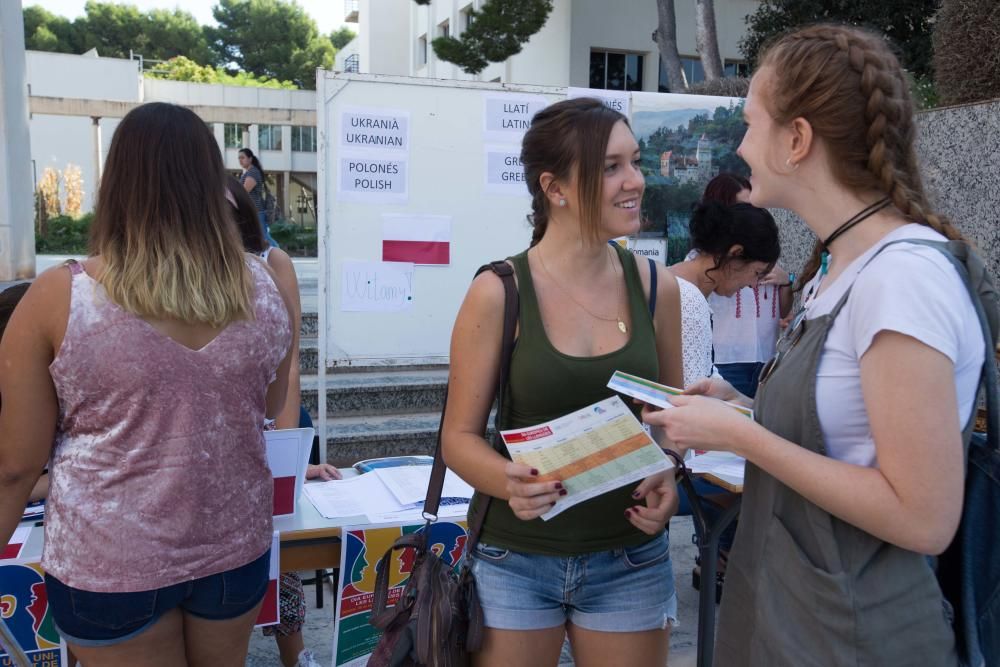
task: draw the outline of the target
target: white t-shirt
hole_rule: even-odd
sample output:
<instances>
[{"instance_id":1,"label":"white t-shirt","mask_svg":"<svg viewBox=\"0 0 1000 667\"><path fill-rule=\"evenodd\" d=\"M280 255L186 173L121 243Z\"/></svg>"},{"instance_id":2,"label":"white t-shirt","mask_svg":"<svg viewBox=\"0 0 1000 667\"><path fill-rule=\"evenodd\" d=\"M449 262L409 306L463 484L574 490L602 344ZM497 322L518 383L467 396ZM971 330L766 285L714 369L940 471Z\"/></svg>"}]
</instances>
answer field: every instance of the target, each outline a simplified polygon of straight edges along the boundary
<instances>
[{"instance_id":1,"label":"white t-shirt","mask_svg":"<svg viewBox=\"0 0 1000 667\"><path fill-rule=\"evenodd\" d=\"M708 302L713 315L713 335L716 364L764 362L769 360L775 355L775 345L779 334L780 314L780 288L776 285L761 285L755 288L745 287L732 297L726 297L713 293L709 295Z\"/></svg>"},{"instance_id":2,"label":"white t-shirt","mask_svg":"<svg viewBox=\"0 0 1000 667\"><path fill-rule=\"evenodd\" d=\"M820 279L819 274L805 286L806 317L811 319L830 312L853 282L854 287L845 305L831 327L818 368L816 393L820 423L828 452L832 458L859 465L877 467L876 452L862 395L859 362L879 331L888 330L908 335L944 354L953 362L960 420L956 427L962 429L974 408L985 347L978 318L964 283L948 259L936 249L908 244L892 245L864 267L879 248L890 241L912 238L945 241L943 236L925 225L909 224L893 231L847 267L845 271L816 298L807 298Z\"/></svg>"},{"instance_id":3,"label":"white t-shirt","mask_svg":"<svg viewBox=\"0 0 1000 667\"><path fill-rule=\"evenodd\" d=\"M695 284L677 276L680 294L683 373L685 387L697 380L717 374L713 365L712 338L712 312L705 297Z\"/></svg>"}]
</instances>

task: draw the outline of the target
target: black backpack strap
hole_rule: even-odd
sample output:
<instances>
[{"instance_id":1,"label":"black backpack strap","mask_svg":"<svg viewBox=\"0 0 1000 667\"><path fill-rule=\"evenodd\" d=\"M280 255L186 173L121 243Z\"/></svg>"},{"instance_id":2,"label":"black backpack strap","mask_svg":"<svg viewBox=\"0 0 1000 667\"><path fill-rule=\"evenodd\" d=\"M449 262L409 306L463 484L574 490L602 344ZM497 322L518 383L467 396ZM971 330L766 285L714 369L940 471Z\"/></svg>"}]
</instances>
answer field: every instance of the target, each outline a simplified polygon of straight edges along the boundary
<instances>
[{"instance_id":1,"label":"black backpack strap","mask_svg":"<svg viewBox=\"0 0 1000 667\"><path fill-rule=\"evenodd\" d=\"M505 292L505 303L499 378L497 390L497 409L494 419L494 428L499 435L500 421L503 410L503 399L509 376L511 358L515 342L515 335L519 311L519 297L515 281L513 268L505 261L496 261L481 267L476 271L476 276L485 271L493 271L502 281ZM429 521L436 520L441 497L446 468L443 460L441 436L447 404L447 387L445 401L442 411L431 474L424 506L424 517ZM491 498L484 495L475 512L468 520L468 539L466 543L466 553L474 548L478 540L480 531L490 504Z\"/></svg>"},{"instance_id":2,"label":"black backpack strap","mask_svg":"<svg viewBox=\"0 0 1000 667\"><path fill-rule=\"evenodd\" d=\"M656 262L651 258L646 258L649 264L650 274L650 287L648 303L651 317L655 317L655 313L657 294L657 286L658 276L656 268Z\"/></svg>"}]
</instances>

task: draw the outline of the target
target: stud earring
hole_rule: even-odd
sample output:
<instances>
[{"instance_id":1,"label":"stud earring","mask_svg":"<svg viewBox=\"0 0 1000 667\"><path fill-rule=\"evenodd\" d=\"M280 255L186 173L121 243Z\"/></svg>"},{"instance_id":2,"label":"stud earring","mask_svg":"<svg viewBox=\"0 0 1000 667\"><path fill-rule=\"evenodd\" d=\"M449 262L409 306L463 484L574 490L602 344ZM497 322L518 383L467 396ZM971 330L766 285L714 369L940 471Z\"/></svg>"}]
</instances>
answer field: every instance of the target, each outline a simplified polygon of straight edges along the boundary
<instances>
[{"instance_id":1,"label":"stud earring","mask_svg":"<svg viewBox=\"0 0 1000 667\"><path fill-rule=\"evenodd\" d=\"M558 203L560 207L565 207L567 204L567 200L564 198L560 198Z\"/></svg>"},{"instance_id":2,"label":"stud earring","mask_svg":"<svg viewBox=\"0 0 1000 667\"><path fill-rule=\"evenodd\" d=\"M790 158L786 158L786 166L792 169L793 171L797 169L799 165L798 163L791 163Z\"/></svg>"}]
</instances>

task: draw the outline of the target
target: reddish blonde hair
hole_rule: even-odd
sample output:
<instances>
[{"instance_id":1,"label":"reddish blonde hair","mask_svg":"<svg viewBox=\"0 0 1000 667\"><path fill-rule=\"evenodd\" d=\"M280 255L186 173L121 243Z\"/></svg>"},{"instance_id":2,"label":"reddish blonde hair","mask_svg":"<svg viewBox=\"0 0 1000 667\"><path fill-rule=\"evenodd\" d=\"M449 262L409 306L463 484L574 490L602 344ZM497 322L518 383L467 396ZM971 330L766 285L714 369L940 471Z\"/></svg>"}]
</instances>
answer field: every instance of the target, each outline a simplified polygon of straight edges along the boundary
<instances>
[{"instance_id":1,"label":"reddish blonde hair","mask_svg":"<svg viewBox=\"0 0 1000 667\"><path fill-rule=\"evenodd\" d=\"M900 212L912 221L929 226L950 239L961 239L962 235L949 221L933 212L927 200L915 153L914 109L906 77L894 53L881 36L860 28L834 24L817 24L786 34L768 46L760 61L760 68L768 67L772 72L767 108L777 123L786 124L799 117L809 122L816 136L822 139L830 154L831 167L836 178L849 189L882 191ZM800 287L817 272L824 247L818 242L799 282Z\"/></svg>"}]
</instances>

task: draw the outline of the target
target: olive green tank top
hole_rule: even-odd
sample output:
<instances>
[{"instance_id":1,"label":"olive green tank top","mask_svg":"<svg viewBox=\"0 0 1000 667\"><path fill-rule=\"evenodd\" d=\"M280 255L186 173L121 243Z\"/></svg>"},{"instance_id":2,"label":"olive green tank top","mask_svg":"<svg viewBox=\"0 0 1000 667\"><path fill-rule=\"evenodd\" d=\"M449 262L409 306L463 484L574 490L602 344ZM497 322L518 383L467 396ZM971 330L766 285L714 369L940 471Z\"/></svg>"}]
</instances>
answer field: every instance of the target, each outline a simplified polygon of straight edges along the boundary
<instances>
[{"instance_id":1,"label":"olive green tank top","mask_svg":"<svg viewBox=\"0 0 1000 667\"><path fill-rule=\"evenodd\" d=\"M554 419L614 395L606 385L614 371L619 370L647 378L658 379L659 367L653 323L634 258L630 252L614 244L622 266L632 325L628 342L616 351L595 357L573 357L557 351L546 335L533 285L526 251L510 259L516 271L520 301L519 333L512 356L501 424L501 429L522 428ZM637 484L630 484L570 508L548 521L538 519L523 521L515 516L505 500L491 501L480 539L488 544L523 552L567 556L641 544L651 538L631 525L623 512L636 503L631 496ZM482 498L477 494L470 509L470 517ZM500 443L504 456L510 456ZM638 417L639 407L632 407Z\"/></svg>"}]
</instances>

